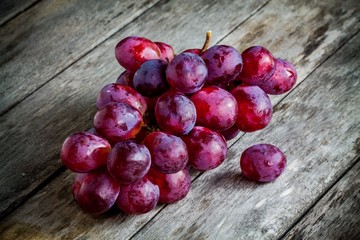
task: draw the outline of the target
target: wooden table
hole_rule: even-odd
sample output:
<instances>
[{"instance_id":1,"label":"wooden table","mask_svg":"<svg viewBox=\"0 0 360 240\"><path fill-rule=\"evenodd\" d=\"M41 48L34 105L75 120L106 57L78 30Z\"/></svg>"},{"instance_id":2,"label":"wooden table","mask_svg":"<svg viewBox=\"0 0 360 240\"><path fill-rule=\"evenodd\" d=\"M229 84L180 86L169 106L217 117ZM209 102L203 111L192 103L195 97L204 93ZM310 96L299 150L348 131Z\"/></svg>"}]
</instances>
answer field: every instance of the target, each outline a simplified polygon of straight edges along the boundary
<instances>
[{"instance_id":1,"label":"wooden table","mask_svg":"<svg viewBox=\"0 0 360 240\"><path fill-rule=\"evenodd\" d=\"M360 239L360 57L360 0L306 1L230 1L205 0L201 1L117 0L100 1L90 0L5 0L0 3L0 215L0 239L279 239ZM137 216L127 216L119 212L96 217L85 214L77 207L71 195L72 173L60 164L59 150L62 143L69 134L91 128L96 96L103 85L114 81L123 70L117 63L114 56L114 47L119 40L130 35L139 35L171 44L177 52L187 48L201 47L206 30L213 30L212 44L225 44L233 46L241 51L253 45L264 45L276 56L288 60L296 66L298 73L297 86L289 93L271 98L274 108L274 115L271 123L265 130L240 135L228 143L229 149L227 160L218 168L204 173L193 172L192 190L185 199L173 205L160 205L148 214ZM289 162L284 174L273 183L257 184L244 178L239 171L239 156L244 149L253 144L261 142L278 145L285 153Z\"/></svg>"}]
</instances>

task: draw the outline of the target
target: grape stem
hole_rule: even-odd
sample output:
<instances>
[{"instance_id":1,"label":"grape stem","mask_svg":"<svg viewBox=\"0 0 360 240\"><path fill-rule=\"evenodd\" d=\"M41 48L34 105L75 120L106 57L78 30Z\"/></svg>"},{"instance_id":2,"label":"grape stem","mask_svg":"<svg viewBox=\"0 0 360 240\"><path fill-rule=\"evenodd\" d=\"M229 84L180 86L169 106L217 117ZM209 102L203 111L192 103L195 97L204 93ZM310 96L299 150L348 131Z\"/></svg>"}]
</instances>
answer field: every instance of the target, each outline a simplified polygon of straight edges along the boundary
<instances>
[{"instance_id":1,"label":"grape stem","mask_svg":"<svg viewBox=\"0 0 360 240\"><path fill-rule=\"evenodd\" d=\"M207 31L206 34L206 38L203 46L200 53L202 53L207 50L210 44L210 40L211 40L212 33L211 31Z\"/></svg>"}]
</instances>

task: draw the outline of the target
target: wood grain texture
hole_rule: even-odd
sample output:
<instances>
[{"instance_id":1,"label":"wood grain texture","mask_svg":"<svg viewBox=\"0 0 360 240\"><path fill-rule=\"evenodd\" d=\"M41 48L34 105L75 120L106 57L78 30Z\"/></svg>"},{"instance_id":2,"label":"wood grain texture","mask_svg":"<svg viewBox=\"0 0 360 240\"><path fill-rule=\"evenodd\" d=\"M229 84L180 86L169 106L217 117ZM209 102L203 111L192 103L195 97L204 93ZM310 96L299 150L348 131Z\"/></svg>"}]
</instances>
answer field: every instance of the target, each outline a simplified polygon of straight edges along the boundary
<instances>
[{"instance_id":1,"label":"wood grain texture","mask_svg":"<svg viewBox=\"0 0 360 240\"><path fill-rule=\"evenodd\" d=\"M92 119L96 110L95 105L96 96L99 90L106 84L114 81L123 69L117 63L114 56L114 46L123 37L136 34L167 42L174 46L177 51L190 47L196 47L201 46L204 39L204 29L211 29L217 33L213 40L215 42L222 38L265 3L260 1L249 4L245 1L238 1L230 5L230 0L224 5L215 1L204 1L194 3L190 1L180 5L175 1L166 2L156 5L121 31L102 44L89 54L37 91L11 111L0 117L0 163L2 167L0 171L0 185L2 186L0 194L0 213L13 209L30 192L62 165L59 159L59 151L62 143L66 137L72 133L90 128L92 124ZM225 27L223 22L229 22Z\"/></svg>"},{"instance_id":2,"label":"wood grain texture","mask_svg":"<svg viewBox=\"0 0 360 240\"><path fill-rule=\"evenodd\" d=\"M358 60L360 56L360 51L353 51L360 48L360 34L358 34L323 64L275 108L275 113L271 125L261 132L247 134L243 137L230 148L228 158L223 165L213 171L206 172L196 179L189 194L185 200L165 208L131 239L277 239L311 206L317 201L318 196L322 194L340 178L348 168L354 164L360 155L359 141L360 123L360 111L358 107L360 103L360 64ZM283 175L274 182L267 184L256 184L246 179L240 174L239 163L241 152L251 145L262 142L274 144L282 149L288 158L288 165Z\"/></svg>"},{"instance_id":3,"label":"wood grain texture","mask_svg":"<svg viewBox=\"0 0 360 240\"><path fill-rule=\"evenodd\" d=\"M283 239L316 239L320 240L339 239L358 239L360 235L360 160L339 182L337 182L326 194L297 225L290 230Z\"/></svg>"},{"instance_id":4,"label":"wood grain texture","mask_svg":"<svg viewBox=\"0 0 360 240\"><path fill-rule=\"evenodd\" d=\"M45 0L17 17L0 28L0 114L7 110L30 94L95 47L134 19L155 4L158 0L124 1L115 0L107 1L57 0Z\"/></svg>"},{"instance_id":5,"label":"wood grain texture","mask_svg":"<svg viewBox=\"0 0 360 240\"><path fill-rule=\"evenodd\" d=\"M30 7L40 1L38 0L2 0L0 4L0 26L23 11Z\"/></svg>"}]
</instances>

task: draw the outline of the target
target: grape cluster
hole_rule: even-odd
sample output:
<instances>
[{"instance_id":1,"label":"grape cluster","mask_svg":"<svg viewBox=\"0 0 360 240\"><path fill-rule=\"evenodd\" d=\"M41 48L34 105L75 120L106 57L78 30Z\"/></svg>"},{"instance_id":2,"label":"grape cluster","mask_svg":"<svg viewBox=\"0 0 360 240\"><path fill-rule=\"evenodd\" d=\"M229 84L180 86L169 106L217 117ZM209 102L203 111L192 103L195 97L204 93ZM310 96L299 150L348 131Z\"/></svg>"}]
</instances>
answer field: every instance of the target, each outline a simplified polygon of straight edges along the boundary
<instances>
[{"instance_id":1,"label":"grape cluster","mask_svg":"<svg viewBox=\"0 0 360 240\"><path fill-rule=\"evenodd\" d=\"M160 42L153 42L143 37L131 36L120 41L115 47L115 56L120 65L126 69L115 82L104 86L99 92L96 103L97 109L93 122L94 127L88 131L72 134L64 142L61 151L61 158L64 165L76 174L73 186L73 195L79 206L86 212L92 214L100 214L107 211L115 205L123 212L129 214L141 214L151 211L159 203L174 203L185 197L190 190L191 182L189 167L202 171L214 169L225 161L227 153L227 141L234 138L241 132L253 132L264 128L269 124L272 117L272 106L268 94L281 94L290 90L296 82L297 72L291 63L275 57L265 48L261 46L250 47L240 54L235 48L225 45L218 45L208 48L210 37L208 33L203 49L188 49L176 55L170 45ZM254 181L267 182L275 180L283 171L286 165L286 158L279 148L269 144L259 144L250 147L243 152L240 162L243 175Z\"/></svg>"}]
</instances>

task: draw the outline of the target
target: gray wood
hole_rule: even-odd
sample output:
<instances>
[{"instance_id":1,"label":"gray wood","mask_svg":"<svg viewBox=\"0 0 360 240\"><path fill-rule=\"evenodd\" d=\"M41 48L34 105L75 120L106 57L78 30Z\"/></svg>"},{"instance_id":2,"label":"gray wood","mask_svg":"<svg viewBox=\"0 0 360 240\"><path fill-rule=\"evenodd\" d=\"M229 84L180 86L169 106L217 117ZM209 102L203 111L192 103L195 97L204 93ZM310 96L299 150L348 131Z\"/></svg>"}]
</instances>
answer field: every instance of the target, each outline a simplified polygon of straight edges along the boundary
<instances>
[{"instance_id":1,"label":"gray wood","mask_svg":"<svg viewBox=\"0 0 360 240\"><path fill-rule=\"evenodd\" d=\"M360 123L360 111L359 107L360 101L360 64L358 60L360 56L360 33L332 56L281 102L275 109L275 114L271 125L263 131L251 134L247 134L231 147L227 160L221 167L203 174L193 183L191 191L185 200L165 208L132 239L275 239L281 236L311 206L318 200L318 196L322 195L331 186L355 163L360 155L359 141ZM248 180L240 174L239 163L241 152L249 146L260 142L273 144L281 148L287 156L288 165L283 175L274 182L266 184L257 184Z\"/></svg>"},{"instance_id":2,"label":"gray wood","mask_svg":"<svg viewBox=\"0 0 360 240\"><path fill-rule=\"evenodd\" d=\"M339 182L337 182L326 194L311 210L302 220L285 235L284 239L316 239L320 240L339 239L358 239L360 235L360 160Z\"/></svg>"},{"instance_id":3,"label":"gray wood","mask_svg":"<svg viewBox=\"0 0 360 240\"><path fill-rule=\"evenodd\" d=\"M34 4L40 0L1 0L0 5L0 26L23 11L30 7Z\"/></svg>"},{"instance_id":4,"label":"gray wood","mask_svg":"<svg viewBox=\"0 0 360 240\"><path fill-rule=\"evenodd\" d=\"M124 1L114 0L110 1L54 0L44 0L39 3L0 28L0 114L7 110L44 84L84 55L155 4L159 0Z\"/></svg>"},{"instance_id":5,"label":"gray wood","mask_svg":"<svg viewBox=\"0 0 360 240\"><path fill-rule=\"evenodd\" d=\"M1 188L0 197L0 213L8 212L21 202L24 197L60 167L59 152L62 143L66 137L72 133L90 128L95 110L95 102L98 91L106 84L114 81L123 69L117 63L114 56L114 47L121 38L135 34L146 36L154 40L161 40L171 44L179 51L189 47L200 47L204 40L205 30L211 29L215 32L213 42L217 42L258 9L266 2L257 1L251 4L246 1L229 2L207 1L194 2L188 1L180 5L176 1L172 1L157 5L116 34L40 89L11 111L0 117L0 184ZM229 23L224 26L223 22Z\"/></svg>"},{"instance_id":6,"label":"gray wood","mask_svg":"<svg viewBox=\"0 0 360 240\"><path fill-rule=\"evenodd\" d=\"M266 190L270 195L275 185L276 195L287 198L289 204L289 190L285 191L288 185L303 179L301 173L311 174L311 171L326 171L334 169L338 172L326 172L328 179L324 178L324 185L327 181L333 181L335 177L343 167L351 161L354 152L350 151L343 155L344 162L332 162L323 158L321 154L326 153L325 149L309 156L305 154L314 150L308 145L313 145L313 139L309 132L315 129L322 129L316 124L308 128L304 127L304 122L300 123L292 118L309 116L309 124L323 117L327 117L331 113L327 112L325 116L310 115L309 111L314 109L307 109L301 103L301 98L310 99L317 93L302 85L315 80L319 77L315 76L300 85L302 91L296 95L296 100L291 94L286 106L281 105L276 112L280 112L282 118L276 117L270 126L263 132L246 135L230 150L227 162L217 170L211 171L203 175L194 182L193 188L187 198L176 204L166 207L160 214L160 220L163 225L164 229L154 231L153 234L166 234L174 231L172 223L177 225L176 237L184 236L187 232L193 233L194 238L202 226L217 232L217 228L212 225L206 226L205 220L217 219L224 216L224 212L229 214L219 224L230 227L232 223L239 224L236 214L246 210L246 206L257 203L259 211L269 205L265 200L261 202L262 197L258 197ZM66 171L4 220L0 227L0 232L9 239L22 237L22 231L30 236L46 236L43 238L88 237L93 238L112 239L121 236L125 239L131 236L152 218L163 205L156 210L146 215L125 218L122 215L97 219L81 213L72 199L70 191L71 175ZM253 184L239 177L238 162L240 151L253 142L264 141L270 137L272 143L278 145L283 149L291 161L285 174L274 183L261 185ZM274 49L274 51L285 53L287 58L294 59L304 51L305 42L311 44L308 37L319 27L317 24L327 12L329 8L322 6L324 13L306 18L306 14L315 6L298 5L303 14L302 22L296 21L299 35L288 32L279 31L277 36L291 42L293 48L285 50ZM311 58L315 63L308 63L316 66L333 53L340 43L344 43L356 30L356 21L346 15L343 19L339 16L337 24L324 33L331 41L327 40L316 48L311 55L316 55L316 58ZM105 47L100 47L97 53L91 54L78 64L74 65L72 72L66 72L62 79L72 78L70 76L80 76L85 79L83 71L87 69L95 79L101 76L106 76L98 79L105 79L109 80L116 77L115 72L105 64L95 68L113 71L107 76L105 72L99 73L88 67L96 63L96 60L104 58ZM342 88L339 92L340 96L334 95L338 98L332 98L336 103L338 115L345 114L340 118L339 125L347 117L351 118L354 114L358 114L358 109L352 110L345 107L358 102L358 98L351 100L343 98L350 98L353 93ZM247 32L251 27L258 24L263 18L258 16L277 11L276 9L286 10L286 5L291 9L297 8L290 4L279 4L275 2L266 6L260 15L255 15L240 27ZM91 122L91 115L87 109L94 104L89 100L76 110L77 106L73 106L74 113L62 112L68 117L74 116L72 121L77 120ZM67 98L62 98L53 102L65 102L71 100L68 104L69 106L79 99L88 99L90 95L77 92ZM304 66L297 67L301 76L305 77L313 70ZM292 17L290 15L281 21L277 21L279 29L286 27ZM337 70L336 75L341 72L345 74L352 70L351 64L345 63L344 67ZM79 84L72 81L67 88L63 87L59 92L68 92ZM265 46L272 43L261 41L274 33L268 32L257 39ZM82 123L73 123L57 116L57 119L61 119L70 127L80 127ZM179 39L187 42L179 42L181 48L188 47L192 40L184 39ZM324 141L336 136L331 132L323 132ZM47 92L55 89L54 85L43 92L39 91L39 96L47 97ZM288 207L282 211L293 211L301 212L302 208ZM239 203L234 199L230 198L235 195L244 195L245 198L239 198ZM35 97L30 103L41 103L41 98ZM51 108L43 105L39 108L48 113ZM254 213L258 213L257 209L251 209L254 210L244 217L250 218ZM323 164L317 166L313 160L319 158ZM323 99L318 103L320 96L312 101L318 104L322 103ZM345 5L339 2L338 7L342 9L346 9ZM298 133L299 129L306 129L306 134ZM285 147L280 141L290 141ZM224 42L234 45L238 42L230 43L225 38ZM331 125L326 130L339 131L336 129L332 129ZM146 22L152 22L147 18L140 20ZM353 133L351 133L345 143L351 139ZM300 159L305 159L304 165L301 165ZM283 123L291 124L284 129ZM268 214L274 216L270 207ZM215 209L214 216L208 213ZM192 221L198 217L203 221ZM300 145L303 137L305 146ZM298 109L289 108L294 104ZM293 180L287 182L287 176ZM346 131L347 124L341 131ZM319 194L312 189L312 194ZM314 148L324 142L320 141ZM95 86L93 90L92 94L96 93ZM353 12L349 8L346 13ZM306 149L306 153L298 151ZM306 188L302 184L299 189ZM349 95L342 94L345 90ZM182 230L181 224L186 224ZM48 119L43 117L41 122ZM162 218L169 215L169 219ZM359 129L356 125L353 130ZM342 150L346 151L347 145ZM236 41L242 41L235 37ZM53 115L45 115L49 118ZM347 25L342 25L345 21ZM299 78L299 82L304 80ZM346 110L341 110L343 106ZM289 130L289 134L284 134ZM293 93L297 92L296 88ZM149 17L153 17L155 13Z\"/></svg>"}]
</instances>

